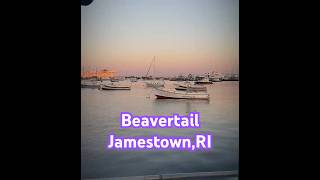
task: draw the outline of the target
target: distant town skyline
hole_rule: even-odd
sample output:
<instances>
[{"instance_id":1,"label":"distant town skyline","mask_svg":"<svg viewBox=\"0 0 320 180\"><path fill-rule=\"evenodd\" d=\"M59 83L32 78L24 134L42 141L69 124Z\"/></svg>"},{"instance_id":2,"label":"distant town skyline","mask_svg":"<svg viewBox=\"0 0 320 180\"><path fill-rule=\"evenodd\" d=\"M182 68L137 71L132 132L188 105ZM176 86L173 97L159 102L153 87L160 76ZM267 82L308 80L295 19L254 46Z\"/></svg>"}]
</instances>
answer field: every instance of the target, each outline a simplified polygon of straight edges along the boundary
<instances>
[{"instance_id":1,"label":"distant town skyline","mask_svg":"<svg viewBox=\"0 0 320 180\"><path fill-rule=\"evenodd\" d=\"M127 75L144 76L154 56L156 57L156 72L155 76L171 76L193 74L202 74L214 71L225 73L239 73L239 0L96 0L89 6L81 6L81 64L86 70L105 69L116 71L118 75Z\"/></svg>"}]
</instances>

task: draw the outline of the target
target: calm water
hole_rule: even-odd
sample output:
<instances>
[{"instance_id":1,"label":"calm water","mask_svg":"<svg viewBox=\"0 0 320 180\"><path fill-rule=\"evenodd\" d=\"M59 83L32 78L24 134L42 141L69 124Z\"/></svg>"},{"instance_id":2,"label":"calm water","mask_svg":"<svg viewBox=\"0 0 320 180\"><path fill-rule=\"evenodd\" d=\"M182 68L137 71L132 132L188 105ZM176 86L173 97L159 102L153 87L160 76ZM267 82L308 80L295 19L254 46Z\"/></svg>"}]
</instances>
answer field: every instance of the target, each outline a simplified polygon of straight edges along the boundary
<instances>
[{"instance_id":1,"label":"calm water","mask_svg":"<svg viewBox=\"0 0 320 180\"><path fill-rule=\"evenodd\" d=\"M132 84L132 89L129 91L100 91L96 89L81 89L81 144L82 178L96 178L150 175L169 173L183 173L213 171L238 170L239 142L239 82L218 82L207 86L210 97L210 101L202 100L177 100L155 99L152 93L152 88L144 87L144 83L140 81ZM211 152L172 152L150 151L112 151L105 149L107 134L113 131L116 135L135 136L147 136L151 134L157 134L163 136L188 136L192 137L196 132L212 132L214 147ZM119 114L124 111L133 113L135 115L172 115L173 113L186 114L191 111L196 111L201 113L201 129L119 129ZM172 87L174 82L167 81L166 86Z\"/></svg>"}]
</instances>

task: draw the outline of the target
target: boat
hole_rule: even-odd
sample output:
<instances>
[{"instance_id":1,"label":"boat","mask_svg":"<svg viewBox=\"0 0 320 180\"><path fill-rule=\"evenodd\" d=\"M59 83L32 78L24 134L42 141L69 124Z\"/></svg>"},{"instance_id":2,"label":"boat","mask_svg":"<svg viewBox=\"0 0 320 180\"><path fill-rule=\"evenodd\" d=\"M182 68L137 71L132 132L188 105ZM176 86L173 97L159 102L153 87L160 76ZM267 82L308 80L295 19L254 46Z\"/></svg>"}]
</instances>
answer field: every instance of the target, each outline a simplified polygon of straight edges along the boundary
<instances>
[{"instance_id":1,"label":"boat","mask_svg":"<svg viewBox=\"0 0 320 180\"><path fill-rule=\"evenodd\" d=\"M185 91L189 90L190 91L207 91L207 88L204 86L197 85L193 85L189 83L186 83L182 84L177 84L177 87L175 87L176 90Z\"/></svg>"},{"instance_id":2,"label":"boat","mask_svg":"<svg viewBox=\"0 0 320 180\"><path fill-rule=\"evenodd\" d=\"M150 70L153 64L153 76L151 76L153 80L149 81L146 81L145 83L147 87L164 87L165 82L163 81L165 80L156 80L155 76L154 78L155 74L155 55L154 57L150 64L147 72L145 76L143 77L150 77L148 76L150 71Z\"/></svg>"},{"instance_id":3,"label":"boat","mask_svg":"<svg viewBox=\"0 0 320 180\"><path fill-rule=\"evenodd\" d=\"M119 82L119 79L113 78L109 80L112 82Z\"/></svg>"},{"instance_id":4,"label":"boat","mask_svg":"<svg viewBox=\"0 0 320 180\"><path fill-rule=\"evenodd\" d=\"M149 87L164 87L164 83L165 85L164 81L149 81L145 82L146 86Z\"/></svg>"},{"instance_id":5,"label":"boat","mask_svg":"<svg viewBox=\"0 0 320 180\"><path fill-rule=\"evenodd\" d=\"M219 78L214 78L213 77L212 82L221 82L223 80Z\"/></svg>"},{"instance_id":6,"label":"boat","mask_svg":"<svg viewBox=\"0 0 320 180\"><path fill-rule=\"evenodd\" d=\"M215 82L220 82L224 79L223 78L222 74L221 74L217 72L212 72L211 76L209 78L210 81Z\"/></svg>"},{"instance_id":7,"label":"boat","mask_svg":"<svg viewBox=\"0 0 320 180\"><path fill-rule=\"evenodd\" d=\"M99 88L100 86L100 81L92 80L82 80L81 83L81 88Z\"/></svg>"},{"instance_id":8,"label":"boat","mask_svg":"<svg viewBox=\"0 0 320 180\"><path fill-rule=\"evenodd\" d=\"M182 91L178 91L162 88L156 88L155 95L157 99L200 99L209 100L209 94L206 92L198 92Z\"/></svg>"},{"instance_id":9,"label":"boat","mask_svg":"<svg viewBox=\"0 0 320 180\"><path fill-rule=\"evenodd\" d=\"M101 84L100 86L100 90L129 90L132 88L129 86L123 85L112 83L108 84Z\"/></svg>"},{"instance_id":10,"label":"boat","mask_svg":"<svg viewBox=\"0 0 320 180\"><path fill-rule=\"evenodd\" d=\"M210 79L212 82L221 82L222 80L222 78L220 78L214 77Z\"/></svg>"},{"instance_id":11,"label":"boat","mask_svg":"<svg viewBox=\"0 0 320 180\"><path fill-rule=\"evenodd\" d=\"M187 91L189 88L189 91L207 91L207 88L205 87L189 86L191 87L179 86L174 89L182 91Z\"/></svg>"},{"instance_id":12,"label":"boat","mask_svg":"<svg viewBox=\"0 0 320 180\"><path fill-rule=\"evenodd\" d=\"M137 78L130 78L130 82L137 82L138 81Z\"/></svg>"},{"instance_id":13,"label":"boat","mask_svg":"<svg viewBox=\"0 0 320 180\"><path fill-rule=\"evenodd\" d=\"M239 77L238 74L230 74L232 75L228 74L230 75L226 75L223 77L223 81L239 81Z\"/></svg>"},{"instance_id":14,"label":"boat","mask_svg":"<svg viewBox=\"0 0 320 180\"><path fill-rule=\"evenodd\" d=\"M210 78L203 78L203 79L196 81L195 80L195 84L212 84L212 82L208 79Z\"/></svg>"}]
</instances>

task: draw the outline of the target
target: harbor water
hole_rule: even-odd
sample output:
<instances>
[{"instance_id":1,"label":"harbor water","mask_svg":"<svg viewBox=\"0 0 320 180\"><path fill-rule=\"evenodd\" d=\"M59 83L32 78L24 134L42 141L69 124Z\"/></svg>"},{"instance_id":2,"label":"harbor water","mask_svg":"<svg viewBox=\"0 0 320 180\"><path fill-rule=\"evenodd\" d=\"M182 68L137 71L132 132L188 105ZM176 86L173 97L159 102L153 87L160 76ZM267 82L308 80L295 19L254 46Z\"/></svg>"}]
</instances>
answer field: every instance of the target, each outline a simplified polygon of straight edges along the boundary
<instances>
[{"instance_id":1,"label":"harbor water","mask_svg":"<svg viewBox=\"0 0 320 180\"><path fill-rule=\"evenodd\" d=\"M82 178L104 178L135 176L180 173L204 172L221 171L238 170L239 152L239 81L234 81L216 82L212 84L206 85L211 100L196 100L156 99L153 93L153 88L145 87L144 82L140 81L133 83L126 81L120 83L131 84L131 90L102 90L86 88L81 88L81 168ZM150 135L169 136L187 136L191 137L200 132L211 132L213 136L213 149L207 152L159 151L154 150L142 151L113 151L106 148L108 134L112 133L123 136L146 136ZM135 115L170 115L175 114L186 115L190 112L200 112L201 116L200 120L201 124L201 128L176 129L174 128L160 129L156 128L146 129L120 129L119 118L121 112L129 112ZM166 86L173 88L176 82L166 81Z\"/></svg>"}]
</instances>

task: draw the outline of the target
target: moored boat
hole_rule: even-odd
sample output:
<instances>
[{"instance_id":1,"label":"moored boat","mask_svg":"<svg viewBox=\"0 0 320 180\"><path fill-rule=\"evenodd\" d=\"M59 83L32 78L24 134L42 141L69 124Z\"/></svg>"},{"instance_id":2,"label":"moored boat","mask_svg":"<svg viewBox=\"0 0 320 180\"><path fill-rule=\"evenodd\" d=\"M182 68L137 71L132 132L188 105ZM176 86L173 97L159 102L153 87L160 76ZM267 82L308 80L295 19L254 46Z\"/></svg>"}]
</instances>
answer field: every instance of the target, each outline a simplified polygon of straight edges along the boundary
<instances>
[{"instance_id":1,"label":"moored boat","mask_svg":"<svg viewBox=\"0 0 320 180\"><path fill-rule=\"evenodd\" d=\"M100 86L100 89L103 90L130 90L131 88L130 86L122 85L112 83L110 84L104 84Z\"/></svg>"},{"instance_id":2,"label":"moored boat","mask_svg":"<svg viewBox=\"0 0 320 180\"><path fill-rule=\"evenodd\" d=\"M81 83L81 88L99 88L100 86L100 82L99 81L91 80L82 80Z\"/></svg>"},{"instance_id":3,"label":"moored boat","mask_svg":"<svg viewBox=\"0 0 320 180\"><path fill-rule=\"evenodd\" d=\"M195 84L212 84L212 82L208 79L210 78L204 78L198 81L195 81Z\"/></svg>"},{"instance_id":4,"label":"moored boat","mask_svg":"<svg viewBox=\"0 0 320 180\"><path fill-rule=\"evenodd\" d=\"M137 78L130 78L130 82L137 82L138 81Z\"/></svg>"},{"instance_id":5,"label":"moored boat","mask_svg":"<svg viewBox=\"0 0 320 180\"><path fill-rule=\"evenodd\" d=\"M208 100L209 98L209 94L205 92L199 92L181 91L176 91L163 88L156 88L155 95L158 99L203 99Z\"/></svg>"},{"instance_id":6,"label":"moored boat","mask_svg":"<svg viewBox=\"0 0 320 180\"><path fill-rule=\"evenodd\" d=\"M151 78L151 81L146 81L145 84L147 87L153 87L155 88L160 87L164 87L165 82L162 80L156 80L159 78L155 78L155 55L154 57L150 64L147 72L145 76L143 77L148 77L151 67L153 66L153 76L150 76L150 78L147 79L150 79Z\"/></svg>"},{"instance_id":7,"label":"moored boat","mask_svg":"<svg viewBox=\"0 0 320 180\"><path fill-rule=\"evenodd\" d=\"M223 81L239 81L239 75L237 74L230 74L232 75L228 74L230 75L226 75L223 77Z\"/></svg>"},{"instance_id":8,"label":"moored boat","mask_svg":"<svg viewBox=\"0 0 320 180\"><path fill-rule=\"evenodd\" d=\"M164 81L149 81L145 82L146 86L149 87L164 87L164 83L165 85Z\"/></svg>"},{"instance_id":9,"label":"moored boat","mask_svg":"<svg viewBox=\"0 0 320 180\"><path fill-rule=\"evenodd\" d=\"M207 88L204 86L197 85L193 85L189 83L186 83L182 84L177 84L177 87L175 87L176 90L185 91L207 91Z\"/></svg>"},{"instance_id":10,"label":"moored boat","mask_svg":"<svg viewBox=\"0 0 320 180\"><path fill-rule=\"evenodd\" d=\"M214 77L210 79L212 82L221 82L222 80L222 78Z\"/></svg>"},{"instance_id":11,"label":"moored boat","mask_svg":"<svg viewBox=\"0 0 320 180\"><path fill-rule=\"evenodd\" d=\"M209 75L209 80L213 82L221 82L223 79L223 75L220 73L216 72L212 72L210 76Z\"/></svg>"}]
</instances>

